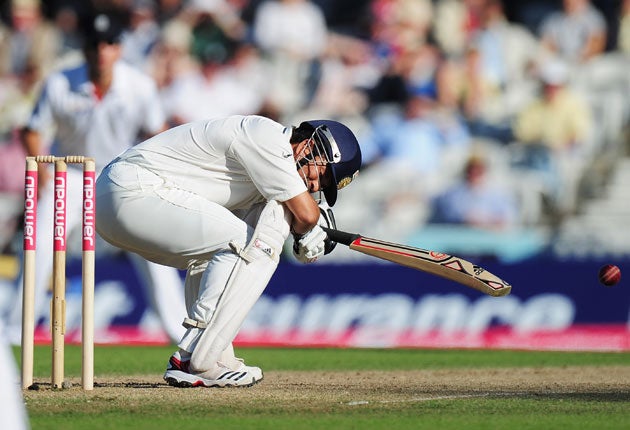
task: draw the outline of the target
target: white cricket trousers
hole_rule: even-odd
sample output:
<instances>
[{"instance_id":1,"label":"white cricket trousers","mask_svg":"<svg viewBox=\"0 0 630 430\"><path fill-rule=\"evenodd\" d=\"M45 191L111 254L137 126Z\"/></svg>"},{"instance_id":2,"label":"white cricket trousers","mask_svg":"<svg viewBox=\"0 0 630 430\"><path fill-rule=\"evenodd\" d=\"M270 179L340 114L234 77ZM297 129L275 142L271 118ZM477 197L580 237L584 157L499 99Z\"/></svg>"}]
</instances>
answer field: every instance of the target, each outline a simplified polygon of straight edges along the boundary
<instances>
[{"instance_id":1,"label":"white cricket trousers","mask_svg":"<svg viewBox=\"0 0 630 430\"><path fill-rule=\"evenodd\" d=\"M201 196L171 185L165 178L128 162L119 161L106 167L96 183L97 206L97 229L102 237L114 245L138 254L154 262L187 270L186 297L188 317L200 322L208 322L214 313L231 274L240 258L230 247L230 241L245 246L254 234L253 217L265 204L258 205L243 214L243 220L226 208ZM179 344L180 348L193 352L201 330L189 329ZM227 345L231 342L236 333L232 332L227 335ZM245 285L242 294L251 294ZM275 270L275 265L269 270Z\"/></svg>"},{"instance_id":2,"label":"white cricket trousers","mask_svg":"<svg viewBox=\"0 0 630 430\"><path fill-rule=\"evenodd\" d=\"M181 269L188 269L191 264L197 261L207 261L218 251L230 249L229 242L233 240L246 244L254 229L226 208L194 193L169 185L165 179L146 169L124 161L119 161L104 168L96 183L97 213L97 230L102 237L112 244L128 251L135 252L151 261Z\"/></svg>"}]
</instances>

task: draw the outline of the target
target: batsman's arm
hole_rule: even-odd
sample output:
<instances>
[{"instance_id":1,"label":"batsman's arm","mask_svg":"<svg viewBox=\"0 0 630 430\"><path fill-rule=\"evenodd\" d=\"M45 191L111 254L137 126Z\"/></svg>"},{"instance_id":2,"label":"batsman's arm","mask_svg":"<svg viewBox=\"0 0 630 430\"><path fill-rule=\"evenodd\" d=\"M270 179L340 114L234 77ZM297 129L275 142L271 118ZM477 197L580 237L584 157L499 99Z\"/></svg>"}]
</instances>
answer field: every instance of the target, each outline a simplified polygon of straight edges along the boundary
<instances>
[{"instance_id":1,"label":"batsman's arm","mask_svg":"<svg viewBox=\"0 0 630 430\"><path fill-rule=\"evenodd\" d=\"M318 223L320 215L320 211L319 207L308 191L304 191L304 192L282 203L289 209L293 217L291 229L293 233L300 234L304 234L311 230Z\"/></svg>"}]
</instances>

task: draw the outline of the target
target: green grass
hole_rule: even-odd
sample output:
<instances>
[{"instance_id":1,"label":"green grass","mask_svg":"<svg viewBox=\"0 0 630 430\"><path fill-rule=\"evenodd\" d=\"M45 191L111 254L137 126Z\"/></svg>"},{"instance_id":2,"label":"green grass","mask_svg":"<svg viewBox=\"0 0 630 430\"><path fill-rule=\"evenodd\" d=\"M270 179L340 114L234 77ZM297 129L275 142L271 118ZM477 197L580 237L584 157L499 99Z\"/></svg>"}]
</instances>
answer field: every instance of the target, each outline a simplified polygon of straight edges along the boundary
<instances>
[{"instance_id":1,"label":"green grass","mask_svg":"<svg viewBox=\"0 0 630 430\"><path fill-rule=\"evenodd\" d=\"M342 349L280 348L237 348L237 353L247 361L255 362L266 370L404 370L427 369L517 367L591 365L630 365L630 353L570 352L483 350L458 350L454 349L440 350L398 349ZM95 346L95 374L119 375L134 374L154 374L162 371L169 357L176 348L172 346L149 347ZM36 346L34 375L44 377L50 376L51 360L50 346ZM68 376L80 376L81 357L80 346L68 345L65 352L66 372ZM19 359L19 348L14 350L17 361Z\"/></svg>"},{"instance_id":2,"label":"green grass","mask_svg":"<svg viewBox=\"0 0 630 430\"><path fill-rule=\"evenodd\" d=\"M253 401L249 396L266 389L264 382L254 390L172 389L145 390L134 388L123 388L121 396L99 388L88 394L76 389L65 392L27 392L27 405L33 430L46 429L149 429L210 428L233 429L438 429L626 429L630 420L630 391L585 389L582 393L556 391L497 393L467 398L458 397L421 401L377 402L356 406L323 398L321 402L308 402L309 386L300 387L295 402L276 401L272 398ZM237 353L248 361L260 366L266 371L300 371L325 372L332 371L488 369L509 368L561 368L572 366L630 366L630 353L592 353L470 350L426 350L237 348ZM159 377L174 347L113 347L97 346L95 367L96 381L103 376L149 375ZM50 374L50 347L37 346L35 378L48 382ZM66 346L66 374L68 378L80 376L80 347ZM344 398L342 380L332 391ZM393 390L394 383L383 383L383 390ZM176 395L175 400L165 397L165 393ZM630 386L630 381L622 381L625 387Z\"/></svg>"}]
</instances>

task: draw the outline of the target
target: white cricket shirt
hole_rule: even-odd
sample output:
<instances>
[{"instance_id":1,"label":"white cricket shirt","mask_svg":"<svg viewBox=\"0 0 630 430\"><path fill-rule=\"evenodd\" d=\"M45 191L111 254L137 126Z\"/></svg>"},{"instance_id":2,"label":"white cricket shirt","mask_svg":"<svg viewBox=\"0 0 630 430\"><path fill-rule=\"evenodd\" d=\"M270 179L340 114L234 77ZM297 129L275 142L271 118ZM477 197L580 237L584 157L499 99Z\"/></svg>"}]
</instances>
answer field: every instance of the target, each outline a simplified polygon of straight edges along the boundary
<instances>
[{"instance_id":1,"label":"white cricket shirt","mask_svg":"<svg viewBox=\"0 0 630 430\"><path fill-rule=\"evenodd\" d=\"M47 80L27 126L33 130L45 133L53 126L55 132L50 154L59 156L80 155L94 157L96 161L97 171L125 150L136 143L139 133L143 131L149 134L154 134L162 130L165 120L154 81L148 76L121 61L115 63L112 85L103 98L97 97L94 86L88 77L87 64L53 73Z\"/></svg>"},{"instance_id":2,"label":"white cricket shirt","mask_svg":"<svg viewBox=\"0 0 630 430\"><path fill-rule=\"evenodd\" d=\"M239 115L184 124L157 135L125 152L120 158L150 170L174 186L202 196L231 210L245 209L256 203L268 200L286 201L307 190L305 183L298 173L290 144L291 129L264 117Z\"/></svg>"}]
</instances>

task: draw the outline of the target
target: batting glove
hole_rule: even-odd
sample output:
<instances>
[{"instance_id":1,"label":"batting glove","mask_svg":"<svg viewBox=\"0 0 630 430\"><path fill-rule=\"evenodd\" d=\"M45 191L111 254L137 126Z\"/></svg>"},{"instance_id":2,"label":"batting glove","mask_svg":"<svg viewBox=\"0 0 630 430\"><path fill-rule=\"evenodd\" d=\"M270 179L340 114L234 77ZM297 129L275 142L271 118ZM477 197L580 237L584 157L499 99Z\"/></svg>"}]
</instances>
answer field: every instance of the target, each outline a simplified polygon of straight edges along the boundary
<instances>
[{"instance_id":1,"label":"batting glove","mask_svg":"<svg viewBox=\"0 0 630 430\"><path fill-rule=\"evenodd\" d=\"M336 229L336 224L334 215L332 209L328 205L324 203L320 203L319 207L320 209L320 218L318 224L323 227L326 227L330 229ZM326 255L332 252L338 243L334 241L327 237L325 240L325 247L324 254Z\"/></svg>"},{"instance_id":2,"label":"batting glove","mask_svg":"<svg viewBox=\"0 0 630 430\"><path fill-rule=\"evenodd\" d=\"M320 256L324 255L325 249L325 240L328 238L326 234L318 224L308 232L302 235L294 234L293 254L301 263L311 263L316 261Z\"/></svg>"}]
</instances>

